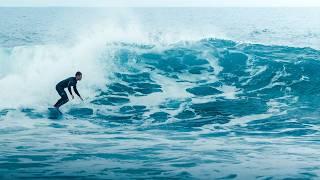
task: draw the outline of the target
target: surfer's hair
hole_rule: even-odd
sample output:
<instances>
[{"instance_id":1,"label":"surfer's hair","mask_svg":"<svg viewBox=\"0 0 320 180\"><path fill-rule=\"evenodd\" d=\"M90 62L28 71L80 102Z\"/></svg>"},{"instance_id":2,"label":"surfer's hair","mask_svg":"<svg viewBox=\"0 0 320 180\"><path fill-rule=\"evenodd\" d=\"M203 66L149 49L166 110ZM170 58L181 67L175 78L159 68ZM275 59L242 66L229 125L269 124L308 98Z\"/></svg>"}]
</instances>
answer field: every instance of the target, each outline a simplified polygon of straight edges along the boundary
<instances>
[{"instance_id":1,"label":"surfer's hair","mask_svg":"<svg viewBox=\"0 0 320 180\"><path fill-rule=\"evenodd\" d=\"M75 76L79 76L83 74L79 71L77 72L76 72Z\"/></svg>"}]
</instances>

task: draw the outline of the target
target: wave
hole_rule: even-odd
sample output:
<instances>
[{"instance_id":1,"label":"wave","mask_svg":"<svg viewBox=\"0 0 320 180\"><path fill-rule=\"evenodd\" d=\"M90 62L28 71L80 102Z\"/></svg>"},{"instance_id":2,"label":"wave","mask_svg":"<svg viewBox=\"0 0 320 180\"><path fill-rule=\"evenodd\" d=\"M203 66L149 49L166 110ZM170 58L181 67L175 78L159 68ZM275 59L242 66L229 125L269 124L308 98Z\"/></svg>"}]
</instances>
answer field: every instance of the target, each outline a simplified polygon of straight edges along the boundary
<instances>
[{"instance_id":1,"label":"wave","mask_svg":"<svg viewBox=\"0 0 320 180\"><path fill-rule=\"evenodd\" d=\"M297 112L303 113L307 116L318 108L320 77L319 67L320 51L310 48L299 48L283 46L270 46L258 44L243 44L228 40L208 38L197 41L188 41L162 46L121 42L104 44L88 48L88 43L68 49L64 47L50 46L17 47L13 48L1 48L0 55L5 65L1 67L0 81L1 87L0 92L2 109L6 108L21 109L27 113L40 114L40 111L51 105L58 97L54 89L56 83L63 77L73 75L75 70L81 70L84 74L83 82L79 82L79 90L87 99L85 103L71 102L65 108L66 114L72 117L83 118L102 119L108 121L145 123L150 122L159 125L169 122L176 125L200 126L213 123L229 123L232 119L246 116L265 115L269 118L282 115L289 117L295 116ZM34 118L43 117L34 114Z\"/></svg>"},{"instance_id":2,"label":"wave","mask_svg":"<svg viewBox=\"0 0 320 180\"><path fill-rule=\"evenodd\" d=\"M115 178L132 177L143 178L152 176L161 178L168 177L205 179L209 176L227 178L259 177L272 178L312 178L317 176L315 155L319 134L319 79L320 56L319 45L317 9L294 9L226 8L141 8L132 13L125 10L118 14L119 9L53 8L2 8L0 15L0 98L0 115L3 156L0 170L3 178L40 177L79 177ZM64 113L61 119L50 119L47 108L52 106L59 97L55 89L56 83L80 70L84 77L78 84L78 90L86 101L72 100L59 109ZM274 161L282 163L274 167ZM254 167L255 173L247 172ZM295 164L288 168L287 164Z\"/></svg>"}]
</instances>

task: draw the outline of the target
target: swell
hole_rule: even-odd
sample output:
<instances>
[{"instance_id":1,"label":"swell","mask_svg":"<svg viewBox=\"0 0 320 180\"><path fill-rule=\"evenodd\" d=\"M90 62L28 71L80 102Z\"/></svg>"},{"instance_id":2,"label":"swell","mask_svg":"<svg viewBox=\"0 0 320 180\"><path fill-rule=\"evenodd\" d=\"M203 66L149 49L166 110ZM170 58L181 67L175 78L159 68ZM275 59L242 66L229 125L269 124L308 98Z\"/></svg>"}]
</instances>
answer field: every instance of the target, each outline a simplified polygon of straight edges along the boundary
<instances>
[{"instance_id":1,"label":"swell","mask_svg":"<svg viewBox=\"0 0 320 180\"><path fill-rule=\"evenodd\" d=\"M65 108L66 116L89 119L103 125L133 123L142 125L150 123L156 126L170 125L188 127L198 127L210 124L227 124L236 118L259 116L267 117L271 124L280 119L286 120L299 117L312 118L316 116L315 110L319 108L318 88L320 84L319 67L320 52L310 48L299 48L283 46L271 46L256 44L240 44L232 41L217 39L204 39L200 41L183 42L161 47L151 45L120 43L107 44L108 57L112 60L107 66L112 64L113 69L106 71L106 58L102 58L102 61L95 61L94 67L104 67L104 86L97 88L93 96L84 104L78 104L76 109L70 105ZM22 108L24 112L32 118L42 118L42 110ZM86 65L90 65L89 61L83 61ZM84 84L93 77L83 81ZM264 128L264 126L254 127L251 128Z\"/></svg>"}]
</instances>

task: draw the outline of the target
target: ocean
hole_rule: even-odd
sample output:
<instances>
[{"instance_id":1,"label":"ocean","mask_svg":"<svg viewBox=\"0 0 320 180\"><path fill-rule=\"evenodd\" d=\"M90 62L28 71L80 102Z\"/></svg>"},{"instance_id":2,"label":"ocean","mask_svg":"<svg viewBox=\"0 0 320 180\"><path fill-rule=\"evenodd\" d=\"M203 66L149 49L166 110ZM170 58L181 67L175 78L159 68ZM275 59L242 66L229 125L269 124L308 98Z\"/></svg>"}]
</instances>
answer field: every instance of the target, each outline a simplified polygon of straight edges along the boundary
<instances>
[{"instance_id":1,"label":"ocean","mask_svg":"<svg viewBox=\"0 0 320 180\"><path fill-rule=\"evenodd\" d=\"M319 179L320 173L320 110L320 8L51 8L0 8L0 179L246 179ZM80 70L84 76L77 86L85 101L74 98L61 108L63 115L60 119L51 119L47 111L59 98L54 86L60 81L73 75Z\"/></svg>"}]
</instances>

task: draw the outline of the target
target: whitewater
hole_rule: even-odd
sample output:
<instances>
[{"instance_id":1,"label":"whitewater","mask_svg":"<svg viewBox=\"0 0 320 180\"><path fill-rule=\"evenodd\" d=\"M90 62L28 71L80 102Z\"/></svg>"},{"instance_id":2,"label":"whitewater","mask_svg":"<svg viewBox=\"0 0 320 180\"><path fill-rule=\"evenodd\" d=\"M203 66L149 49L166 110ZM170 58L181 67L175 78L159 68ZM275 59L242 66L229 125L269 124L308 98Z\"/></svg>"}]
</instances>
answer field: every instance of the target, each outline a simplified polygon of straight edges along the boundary
<instances>
[{"instance_id":1,"label":"whitewater","mask_svg":"<svg viewBox=\"0 0 320 180\"><path fill-rule=\"evenodd\" d=\"M320 8L0 8L0 179L197 179L318 179L320 175L320 140L320 102ZM57 120L48 118L48 110L59 98L54 86L61 80L74 75L77 70L83 72L83 78L76 86L85 100L74 99L61 108L64 117Z\"/></svg>"}]
</instances>

